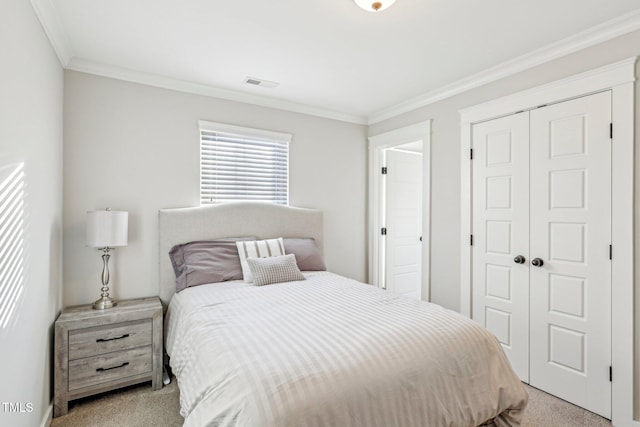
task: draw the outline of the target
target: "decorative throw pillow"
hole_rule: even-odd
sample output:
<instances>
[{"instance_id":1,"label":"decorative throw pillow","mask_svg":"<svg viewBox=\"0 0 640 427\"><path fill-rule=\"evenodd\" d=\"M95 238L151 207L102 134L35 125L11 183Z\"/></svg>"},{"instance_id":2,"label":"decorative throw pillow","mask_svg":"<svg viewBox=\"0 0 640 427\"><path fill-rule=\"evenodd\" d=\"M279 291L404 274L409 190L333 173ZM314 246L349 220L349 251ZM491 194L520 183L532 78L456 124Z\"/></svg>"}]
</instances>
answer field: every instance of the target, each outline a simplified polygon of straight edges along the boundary
<instances>
[{"instance_id":1,"label":"decorative throw pillow","mask_svg":"<svg viewBox=\"0 0 640 427\"><path fill-rule=\"evenodd\" d=\"M284 246L286 254L294 254L298 266L301 271L326 271L326 266L321 252L313 238L283 238Z\"/></svg>"},{"instance_id":2,"label":"decorative throw pillow","mask_svg":"<svg viewBox=\"0 0 640 427\"><path fill-rule=\"evenodd\" d=\"M249 283L253 282L253 277L250 269L247 263L247 258L265 258L285 255L283 240L282 238L275 239L248 241L238 241L237 244L238 253L245 283Z\"/></svg>"},{"instance_id":3,"label":"decorative throw pillow","mask_svg":"<svg viewBox=\"0 0 640 427\"><path fill-rule=\"evenodd\" d=\"M300 280L305 280L304 276L299 269L297 265L295 255L290 254L286 255L264 258L247 258L247 262L253 276L253 283L257 286Z\"/></svg>"},{"instance_id":4,"label":"decorative throw pillow","mask_svg":"<svg viewBox=\"0 0 640 427\"><path fill-rule=\"evenodd\" d=\"M176 275L176 293L188 287L231 280L238 280L243 278L242 268L239 260L236 242L240 240L246 241L255 240L254 236L244 238L229 238L206 241L196 241L174 246L169 253L170 258Z\"/></svg>"}]
</instances>

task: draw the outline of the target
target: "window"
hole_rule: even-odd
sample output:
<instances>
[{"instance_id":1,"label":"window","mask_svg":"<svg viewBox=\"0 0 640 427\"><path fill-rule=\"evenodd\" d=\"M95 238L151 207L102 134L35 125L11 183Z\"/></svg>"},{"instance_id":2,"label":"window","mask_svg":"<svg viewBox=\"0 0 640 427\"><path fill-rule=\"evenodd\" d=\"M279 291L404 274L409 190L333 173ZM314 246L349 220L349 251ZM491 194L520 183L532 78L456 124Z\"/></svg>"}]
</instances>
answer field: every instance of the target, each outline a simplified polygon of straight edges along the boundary
<instances>
[{"instance_id":1,"label":"window","mask_svg":"<svg viewBox=\"0 0 640 427\"><path fill-rule=\"evenodd\" d=\"M200 193L201 205L233 201L260 201L288 205L288 154L291 135L263 130L239 127L204 121L199 121L201 146L200 157Z\"/></svg>"}]
</instances>

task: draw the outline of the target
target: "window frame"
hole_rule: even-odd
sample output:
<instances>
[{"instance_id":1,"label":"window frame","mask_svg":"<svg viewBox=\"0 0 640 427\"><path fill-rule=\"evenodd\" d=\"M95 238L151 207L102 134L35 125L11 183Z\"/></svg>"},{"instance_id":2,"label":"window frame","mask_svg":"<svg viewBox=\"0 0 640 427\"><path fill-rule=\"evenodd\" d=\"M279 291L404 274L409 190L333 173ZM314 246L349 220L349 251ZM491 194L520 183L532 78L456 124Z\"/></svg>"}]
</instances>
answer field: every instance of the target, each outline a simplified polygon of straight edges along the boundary
<instances>
[{"instance_id":1,"label":"window frame","mask_svg":"<svg viewBox=\"0 0 640 427\"><path fill-rule=\"evenodd\" d=\"M276 204L289 205L290 155L290 144L293 134L260 129L220 123L203 120L198 120L199 132L199 200L200 206L214 205L228 202L232 200L216 200L215 198L209 202L204 201L206 197L203 196L203 132L216 133L225 134L229 136L236 136L243 139L277 143L286 145L286 178L286 193L284 199L284 203L272 200L261 200L252 198L246 199L231 199L234 201L256 201Z\"/></svg>"}]
</instances>

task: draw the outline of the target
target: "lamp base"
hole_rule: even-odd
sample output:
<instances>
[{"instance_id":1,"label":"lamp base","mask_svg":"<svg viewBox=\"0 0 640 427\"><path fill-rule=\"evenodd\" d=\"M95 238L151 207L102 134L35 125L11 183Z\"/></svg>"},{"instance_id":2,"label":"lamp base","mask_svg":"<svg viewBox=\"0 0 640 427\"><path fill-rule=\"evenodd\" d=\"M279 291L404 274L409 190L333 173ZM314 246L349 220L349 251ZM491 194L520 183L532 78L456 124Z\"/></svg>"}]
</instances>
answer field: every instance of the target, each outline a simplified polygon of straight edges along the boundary
<instances>
[{"instance_id":1,"label":"lamp base","mask_svg":"<svg viewBox=\"0 0 640 427\"><path fill-rule=\"evenodd\" d=\"M104 296L94 302L93 305L93 309L100 310L111 308L117 305L117 302L113 299L107 296Z\"/></svg>"}]
</instances>

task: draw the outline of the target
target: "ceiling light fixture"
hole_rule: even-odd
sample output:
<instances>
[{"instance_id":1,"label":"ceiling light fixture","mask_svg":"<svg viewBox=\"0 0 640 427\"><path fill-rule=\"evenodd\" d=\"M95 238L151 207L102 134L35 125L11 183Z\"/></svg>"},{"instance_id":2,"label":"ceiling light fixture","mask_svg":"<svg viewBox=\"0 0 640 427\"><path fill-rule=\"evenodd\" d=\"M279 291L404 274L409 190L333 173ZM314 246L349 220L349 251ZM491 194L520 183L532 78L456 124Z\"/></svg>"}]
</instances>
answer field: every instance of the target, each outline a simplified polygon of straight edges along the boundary
<instances>
[{"instance_id":1,"label":"ceiling light fixture","mask_svg":"<svg viewBox=\"0 0 640 427\"><path fill-rule=\"evenodd\" d=\"M364 10L370 12L379 12L389 7L395 3L395 0L354 0L357 5Z\"/></svg>"}]
</instances>

